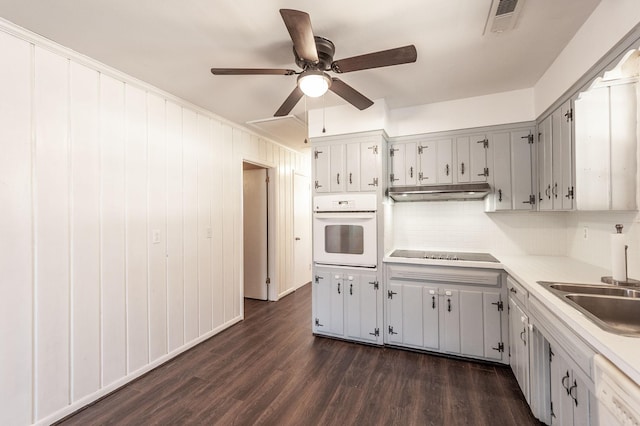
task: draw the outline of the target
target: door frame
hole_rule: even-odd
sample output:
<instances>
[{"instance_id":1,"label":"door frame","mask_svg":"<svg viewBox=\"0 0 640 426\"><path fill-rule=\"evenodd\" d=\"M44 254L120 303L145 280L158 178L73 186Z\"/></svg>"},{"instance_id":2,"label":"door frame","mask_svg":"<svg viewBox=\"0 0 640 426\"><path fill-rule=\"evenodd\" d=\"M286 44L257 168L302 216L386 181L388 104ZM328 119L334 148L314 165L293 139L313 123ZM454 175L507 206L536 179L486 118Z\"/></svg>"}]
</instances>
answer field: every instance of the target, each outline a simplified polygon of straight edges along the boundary
<instances>
[{"instance_id":1,"label":"door frame","mask_svg":"<svg viewBox=\"0 0 640 426\"><path fill-rule=\"evenodd\" d=\"M268 273L270 280L267 291L267 301L278 301L276 266L276 258L275 254L277 245L275 197L275 176L277 168L270 164L265 163L252 159L242 157L240 171L240 186L241 190L240 203L241 203L240 214L241 221L239 243L240 244L239 253L242 259L242 273L240 274L240 299L242 315L244 319L244 270L245 266L244 255L244 201L243 197L244 191L244 162L267 170L267 174L269 181L267 185L267 255L268 259L267 263Z\"/></svg>"}]
</instances>

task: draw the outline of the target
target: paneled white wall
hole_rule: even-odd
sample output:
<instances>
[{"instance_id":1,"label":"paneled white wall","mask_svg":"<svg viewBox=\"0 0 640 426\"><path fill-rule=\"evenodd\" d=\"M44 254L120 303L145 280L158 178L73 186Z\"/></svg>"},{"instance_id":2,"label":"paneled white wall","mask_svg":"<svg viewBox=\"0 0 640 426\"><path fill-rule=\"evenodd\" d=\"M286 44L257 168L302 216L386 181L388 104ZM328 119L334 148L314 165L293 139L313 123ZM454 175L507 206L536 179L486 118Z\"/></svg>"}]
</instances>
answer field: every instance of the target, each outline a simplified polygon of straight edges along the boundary
<instances>
[{"instance_id":1,"label":"paneled white wall","mask_svg":"<svg viewBox=\"0 0 640 426\"><path fill-rule=\"evenodd\" d=\"M274 248L277 261L272 276L276 297L292 290L292 171L309 174L309 159L163 92L9 24L0 23L0 35L0 191L0 424L15 425L51 422L81 407L234 323L242 318L242 258L241 187L242 159L247 159L272 168L276 237Z\"/></svg>"},{"instance_id":2,"label":"paneled white wall","mask_svg":"<svg viewBox=\"0 0 640 426\"><path fill-rule=\"evenodd\" d=\"M560 212L504 213L484 213L484 201L446 201L442 202L411 202L395 203L393 206L394 248L464 251L488 251L496 255L551 255L562 256L566 255L566 213Z\"/></svg>"}]
</instances>

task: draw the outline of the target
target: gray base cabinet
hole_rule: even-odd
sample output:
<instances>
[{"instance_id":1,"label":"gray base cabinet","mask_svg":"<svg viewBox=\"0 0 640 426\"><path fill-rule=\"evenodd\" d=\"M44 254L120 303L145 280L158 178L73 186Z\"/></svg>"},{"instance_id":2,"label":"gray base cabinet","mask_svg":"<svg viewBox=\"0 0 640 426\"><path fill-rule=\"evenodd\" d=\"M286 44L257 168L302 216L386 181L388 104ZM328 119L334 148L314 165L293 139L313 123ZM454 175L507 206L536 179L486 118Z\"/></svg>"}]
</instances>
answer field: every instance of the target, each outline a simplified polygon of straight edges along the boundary
<instances>
[{"instance_id":1,"label":"gray base cabinet","mask_svg":"<svg viewBox=\"0 0 640 426\"><path fill-rule=\"evenodd\" d=\"M387 321L385 329L386 343L393 345L501 362L508 362L504 352L507 326L505 322L506 318L503 311L505 298L502 286L502 272L494 270L477 270L466 268L402 265L388 264L387 269L386 302Z\"/></svg>"},{"instance_id":2,"label":"gray base cabinet","mask_svg":"<svg viewBox=\"0 0 640 426\"><path fill-rule=\"evenodd\" d=\"M313 316L312 330L316 334L376 344L382 344L380 325L382 315L381 308L382 302L380 286L376 271L362 272L361 270L335 267L321 267L315 266L312 284Z\"/></svg>"}]
</instances>

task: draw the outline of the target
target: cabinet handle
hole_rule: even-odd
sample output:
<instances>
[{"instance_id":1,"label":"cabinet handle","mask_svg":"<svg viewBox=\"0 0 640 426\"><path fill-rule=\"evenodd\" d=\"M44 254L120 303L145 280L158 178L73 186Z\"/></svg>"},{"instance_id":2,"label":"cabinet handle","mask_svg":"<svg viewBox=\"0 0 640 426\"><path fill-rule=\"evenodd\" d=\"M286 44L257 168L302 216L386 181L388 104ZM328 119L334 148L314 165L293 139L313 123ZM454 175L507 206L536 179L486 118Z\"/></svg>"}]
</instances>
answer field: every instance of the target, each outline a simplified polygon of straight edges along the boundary
<instances>
[{"instance_id":1,"label":"cabinet handle","mask_svg":"<svg viewBox=\"0 0 640 426\"><path fill-rule=\"evenodd\" d=\"M411 179L412 177L413 179L413 166L411 166L410 169L409 174Z\"/></svg>"},{"instance_id":2,"label":"cabinet handle","mask_svg":"<svg viewBox=\"0 0 640 426\"><path fill-rule=\"evenodd\" d=\"M565 380L569 379L570 377L569 372L567 371L565 376L563 377L561 381L562 385L565 389L567 393L568 395L569 393L569 387L565 384Z\"/></svg>"},{"instance_id":3,"label":"cabinet handle","mask_svg":"<svg viewBox=\"0 0 640 426\"><path fill-rule=\"evenodd\" d=\"M337 176L337 183L339 186L340 182L340 173L337 173L336 178Z\"/></svg>"},{"instance_id":4,"label":"cabinet handle","mask_svg":"<svg viewBox=\"0 0 640 426\"><path fill-rule=\"evenodd\" d=\"M445 170L446 176L449 176L449 173L450 169L449 164L446 164Z\"/></svg>"},{"instance_id":5,"label":"cabinet handle","mask_svg":"<svg viewBox=\"0 0 640 426\"><path fill-rule=\"evenodd\" d=\"M524 344L525 347L526 345L526 337L525 339L526 328L520 333L520 337Z\"/></svg>"},{"instance_id":6,"label":"cabinet handle","mask_svg":"<svg viewBox=\"0 0 640 426\"><path fill-rule=\"evenodd\" d=\"M452 309L451 304L451 299L449 298L447 299L448 305L448 309L447 307L448 312L451 312Z\"/></svg>"},{"instance_id":7,"label":"cabinet handle","mask_svg":"<svg viewBox=\"0 0 640 426\"><path fill-rule=\"evenodd\" d=\"M550 192L551 188L550 183L547 188L545 190L545 195L549 200L551 197Z\"/></svg>"},{"instance_id":8,"label":"cabinet handle","mask_svg":"<svg viewBox=\"0 0 640 426\"><path fill-rule=\"evenodd\" d=\"M322 187L323 186L319 184L318 180L316 180L315 183L315 189L318 189Z\"/></svg>"},{"instance_id":9,"label":"cabinet handle","mask_svg":"<svg viewBox=\"0 0 640 426\"><path fill-rule=\"evenodd\" d=\"M498 201L501 202L502 202L502 191L500 188L498 191Z\"/></svg>"},{"instance_id":10,"label":"cabinet handle","mask_svg":"<svg viewBox=\"0 0 640 426\"><path fill-rule=\"evenodd\" d=\"M568 389L568 393L574 401L576 407L578 406L578 402L577 397L578 396L574 395L573 390L576 389L577 391L577 383L575 379L574 378L574 382L572 386Z\"/></svg>"},{"instance_id":11,"label":"cabinet handle","mask_svg":"<svg viewBox=\"0 0 640 426\"><path fill-rule=\"evenodd\" d=\"M353 284L350 284L350 288L349 291L350 295L353 295Z\"/></svg>"},{"instance_id":12,"label":"cabinet handle","mask_svg":"<svg viewBox=\"0 0 640 426\"><path fill-rule=\"evenodd\" d=\"M511 287L510 286L509 291L515 294L517 294L517 290L513 287Z\"/></svg>"},{"instance_id":13,"label":"cabinet handle","mask_svg":"<svg viewBox=\"0 0 640 426\"><path fill-rule=\"evenodd\" d=\"M338 294L341 294L341 285L339 282L337 285L337 290Z\"/></svg>"},{"instance_id":14,"label":"cabinet handle","mask_svg":"<svg viewBox=\"0 0 640 426\"><path fill-rule=\"evenodd\" d=\"M554 186L552 192L554 196L554 198L558 199L557 198L557 183L558 182L554 183Z\"/></svg>"},{"instance_id":15,"label":"cabinet handle","mask_svg":"<svg viewBox=\"0 0 640 426\"><path fill-rule=\"evenodd\" d=\"M463 161L461 164L461 175L464 175L465 173L465 165Z\"/></svg>"},{"instance_id":16,"label":"cabinet handle","mask_svg":"<svg viewBox=\"0 0 640 426\"><path fill-rule=\"evenodd\" d=\"M350 171L349 176L349 184L352 184L352 174Z\"/></svg>"},{"instance_id":17,"label":"cabinet handle","mask_svg":"<svg viewBox=\"0 0 640 426\"><path fill-rule=\"evenodd\" d=\"M435 309L436 307L435 296L432 296L432 309Z\"/></svg>"}]
</instances>

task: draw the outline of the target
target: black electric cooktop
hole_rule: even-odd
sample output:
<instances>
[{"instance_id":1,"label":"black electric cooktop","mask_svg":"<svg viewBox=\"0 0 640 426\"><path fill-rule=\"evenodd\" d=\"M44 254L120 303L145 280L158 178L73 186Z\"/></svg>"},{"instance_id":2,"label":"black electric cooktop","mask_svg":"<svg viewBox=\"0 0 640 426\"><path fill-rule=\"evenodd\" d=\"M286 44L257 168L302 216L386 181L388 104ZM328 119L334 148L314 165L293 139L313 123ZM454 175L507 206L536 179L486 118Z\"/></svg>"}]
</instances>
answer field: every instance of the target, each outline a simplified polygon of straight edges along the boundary
<instances>
[{"instance_id":1,"label":"black electric cooktop","mask_svg":"<svg viewBox=\"0 0 640 426\"><path fill-rule=\"evenodd\" d=\"M498 259L487 253L452 252L438 251L405 250L404 250L396 250L390 254L390 257L398 257L418 259L450 260L459 261L492 262L499 263Z\"/></svg>"}]
</instances>

